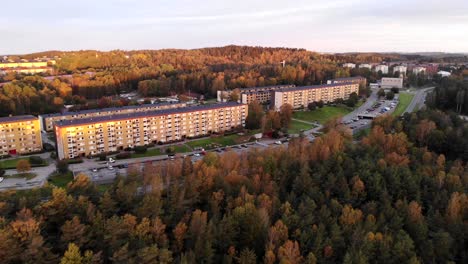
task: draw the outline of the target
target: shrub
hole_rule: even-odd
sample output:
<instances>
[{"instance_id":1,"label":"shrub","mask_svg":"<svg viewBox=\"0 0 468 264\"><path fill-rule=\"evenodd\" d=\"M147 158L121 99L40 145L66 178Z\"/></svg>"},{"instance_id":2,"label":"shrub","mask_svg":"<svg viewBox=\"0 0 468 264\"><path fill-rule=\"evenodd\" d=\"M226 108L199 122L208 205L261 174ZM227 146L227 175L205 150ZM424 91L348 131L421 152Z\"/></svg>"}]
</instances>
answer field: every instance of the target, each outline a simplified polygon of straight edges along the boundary
<instances>
[{"instance_id":1,"label":"shrub","mask_svg":"<svg viewBox=\"0 0 468 264\"><path fill-rule=\"evenodd\" d=\"M67 160L67 163L70 164L76 164L81 163L84 161L80 158L75 158L77 159L71 159Z\"/></svg>"},{"instance_id":2,"label":"shrub","mask_svg":"<svg viewBox=\"0 0 468 264\"><path fill-rule=\"evenodd\" d=\"M99 161L106 161L107 156L106 155L105 153L102 153L98 155Z\"/></svg>"},{"instance_id":3,"label":"shrub","mask_svg":"<svg viewBox=\"0 0 468 264\"><path fill-rule=\"evenodd\" d=\"M57 157L57 156L56 152L51 152L50 155L51 160L52 159L56 159Z\"/></svg>"},{"instance_id":4,"label":"shrub","mask_svg":"<svg viewBox=\"0 0 468 264\"><path fill-rule=\"evenodd\" d=\"M147 147L145 146L136 146L134 149L135 153L142 154L147 152Z\"/></svg>"},{"instance_id":5,"label":"shrub","mask_svg":"<svg viewBox=\"0 0 468 264\"><path fill-rule=\"evenodd\" d=\"M57 161L56 164L57 171L62 174L65 174L69 169L69 165L68 161L64 160L59 160L61 161Z\"/></svg>"},{"instance_id":6,"label":"shrub","mask_svg":"<svg viewBox=\"0 0 468 264\"><path fill-rule=\"evenodd\" d=\"M171 147L166 148L166 153L169 154L176 152L175 151L175 147L173 146L169 146Z\"/></svg>"},{"instance_id":7,"label":"shrub","mask_svg":"<svg viewBox=\"0 0 468 264\"><path fill-rule=\"evenodd\" d=\"M391 91L386 93L386 98L387 100L391 100L394 99L394 93Z\"/></svg>"},{"instance_id":8,"label":"shrub","mask_svg":"<svg viewBox=\"0 0 468 264\"><path fill-rule=\"evenodd\" d=\"M29 159L30 164L33 165L43 165L45 163L44 159L40 158L42 157L36 156L30 156Z\"/></svg>"},{"instance_id":9,"label":"shrub","mask_svg":"<svg viewBox=\"0 0 468 264\"><path fill-rule=\"evenodd\" d=\"M398 94L399 93L399 89L395 87L391 88L391 90L394 94Z\"/></svg>"},{"instance_id":10,"label":"shrub","mask_svg":"<svg viewBox=\"0 0 468 264\"><path fill-rule=\"evenodd\" d=\"M315 110L317 108L317 104L314 102L312 102L308 104L308 109L311 111Z\"/></svg>"},{"instance_id":11,"label":"shrub","mask_svg":"<svg viewBox=\"0 0 468 264\"><path fill-rule=\"evenodd\" d=\"M321 100L317 102L317 104L318 108L322 108L324 106L324 102Z\"/></svg>"},{"instance_id":12,"label":"shrub","mask_svg":"<svg viewBox=\"0 0 468 264\"><path fill-rule=\"evenodd\" d=\"M127 159L131 157L131 153L127 152L123 152L118 154L114 157L117 159Z\"/></svg>"},{"instance_id":13,"label":"shrub","mask_svg":"<svg viewBox=\"0 0 468 264\"><path fill-rule=\"evenodd\" d=\"M55 149L55 147L49 143L43 143L43 149L46 151L54 151Z\"/></svg>"}]
</instances>

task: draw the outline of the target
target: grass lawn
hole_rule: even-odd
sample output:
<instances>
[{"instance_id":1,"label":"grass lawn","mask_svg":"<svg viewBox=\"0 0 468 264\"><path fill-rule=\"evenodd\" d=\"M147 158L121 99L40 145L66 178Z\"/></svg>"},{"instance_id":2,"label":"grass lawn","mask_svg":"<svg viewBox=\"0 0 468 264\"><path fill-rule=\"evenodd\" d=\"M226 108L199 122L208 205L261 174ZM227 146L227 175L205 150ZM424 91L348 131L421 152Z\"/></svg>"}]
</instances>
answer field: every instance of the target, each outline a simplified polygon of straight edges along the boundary
<instances>
[{"instance_id":1,"label":"grass lawn","mask_svg":"<svg viewBox=\"0 0 468 264\"><path fill-rule=\"evenodd\" d=\"M296 120L292 120L289 128L288 131L289 134L298 134L302 131L300 130L308 130L313 128L315 126L308 124Z\"/></svg>"},{"instance_id":2,"label":"grass lawn","mask_svg":"<svg viewBox=\"0 0 468 264\"><path fill-rule=\"evenodd\" d=\"M20 160L30 160L27 158L16 158L18 159L13 159L0 161L0 168L3 169L16 169L17 162ZM47 166L47 165L46 161L45 163L38 165L31 164L31 167L36 167Z\"/></svg>"},{"instance_id":3,"label":"grass lawn","mask_svg":"<svg viewBox=\"0 0 468 264\"><path fill-rule=\"evenodd\" d=\"M36 177L37 175L34 173L20 173L18 174L11 175L9 176L5 176L8 178L25 178L26 180L30 180Z\"/></svg>"},{"instance_id":4,"label":"grass lawn","mask_svg":"<svg viewBox=\"0 0 468 264\"><path fill-rule=\"evenodd\" d=\"M392 114L392 116L400 116L406 109L411 102L414 96L414 94L404 93L399 93L399 102L395 110Z\"/></svg>"},{"instance_id":5,"label":"grass lawn","mask_svg":"<svg viewBox=\"0 0 468 264\"><path fill-rule=\"evenodd\" d=\"M325 106L322 108L317 108L316 110L310 111L300 111L294 112L293 117L293 118L310 122L316 121L322 124L323 124L332 119L337 117L341 117L351 112L352 110L353 109L345 106Z\"/></svg>"},{"instance_id":6,"label":"grass lawn","mask_svg":"<svg viewBox=\"0 0 468 264\"><path fill-rule=\"evenodd\" d=\"M102 185L98 185L96 186L99 192L103 193L107 191L112 185L113 184L100 184Z\"/></svg>"},{"instance_id":7,"label":"grass lawn","mask_svg":"<svg viewBox=\"0 0 468 264\"><path fill-rule=\"evenodd\" d=\"M203 139L187 142L189 143L186 144L193 148L201 147L207 149L212 149L216 147L210 145L214 143L221 146L225 146L239 144L240 136L236 134L232 134L234 135L222 136Z\"/></svg>"},{"instance_id":8,"label":"grass lawn","mask_svg":"<svg viewBox=\"0 0 468 264\"><path fill-rule=\"evenodd\" d=\"M149 149L144 153L138 154L140 153L133 153L131 154L131 158L149 157L154 156L162 155L161 150L158 148L152 148L154 149Z\"/></svg>"},{"instance_id":9,"label":"grass lawn","mask_svg":"<svg viewBox=\"0 0 468 264\"><path fill-rule=\"evenodd\" d=\"M68 183L72 181L73 180L73 176L72 172L69 172L65 174L55 174L51 176L48 178L48 182L58 187L66 187Z\"/></svg>"},{"instance_id":10,"label":"grass lawn","mask_svg":"<svg viewBox=\"0 0 468 264\"><path fill-rule=\"evenodd\" d=\"M184 145L179 145L173 146L175 151L175 153L180 153L191 152L191 150L187 145L183 144Z\"/></svg>"}]
</instances>

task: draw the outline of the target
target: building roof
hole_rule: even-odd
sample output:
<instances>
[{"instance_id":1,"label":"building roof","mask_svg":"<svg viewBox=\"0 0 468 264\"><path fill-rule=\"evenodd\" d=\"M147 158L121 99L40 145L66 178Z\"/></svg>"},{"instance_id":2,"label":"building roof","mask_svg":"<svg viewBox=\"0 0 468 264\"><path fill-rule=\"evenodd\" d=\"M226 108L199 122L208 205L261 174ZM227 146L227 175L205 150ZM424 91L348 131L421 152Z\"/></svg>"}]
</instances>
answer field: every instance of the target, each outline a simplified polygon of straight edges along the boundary
<instances>
[{"instance_id":1,"label":"building roof","mask_svg":"<svg viewBox=\"0 0 468 264\"><path fill-rule=\"evenodd\" d=\"M22 115L18 116L4 117L0 118L0 123L11 123L15 122L28 121L37 120L37 117L30 115Z\"/></svg>"},{"instance_id":2,"label":"building roof","mask_svg":"<svg viewBox=\"0 0 468 264\"><path fill-rule=\"evenodd\" d=\"M65 120L56 122L55 125L61 127L81 125L98 123L105 122L110 122L120 120L132 119L136 118L145 117L162 116L172 114L178 114L191 112L205 110L213 110L218 109L239 106L243 104L235 102L228 102L226 103L214 104L193 106L180 108L158 110L152 111L121 114L106 116L85 118L81 119L69 120Z\"/></svg>"},{"instance_id":3,"label":"building roof","mask_svg":"<svg viewBox=\"0 0 468 264\"><path fill-rule=\"evenodd\" d=\"M361 76L356 76L354 77L348 77L336 78L329 81L346 81L361 80L365 78Z\"/></svg>"},{"instance_id":4,"label":"building roof","mask_svg":"<svg viewBox=\"0 0 468 264\"><path fill-rule=\"evenodd\" d=\"M343 83L324 84L320 85L304 86L303 86L291 88L286 88L278 90L278 92L285 92L298 91L316 89L320 89L325 88L336 87L346 85L350 85L355 84L357 83L349 82L345 82Z\"/></svg>"},{"instance_id":5,"label":"building roof","mask_svg":"<svg viewBox=\"0 0 468 264\"><path fill-rule=\"evenodd\" d=\"M266 89L270 89L284 87L295 87L295 85L293 84L285 84L283 85L277 85L267 86L257 87L243 88L239 88L239 89L241 92L247 90Z\"/></svg>"},{"instance_id":6,"label":"building roof","mask_svg":"<svg viewBox=\"0 0 468 264\"><path fill-rule=\"evenodd\" d=\"M180 103L172 103L168 102L170 103L149 104L136 105L119 107L115 107L96 109L83 110L79 111L62 113L57 113L41 115L39 116L45 118L49 117L64 116L78 115L103 112L112 111L122 110L135 109L149 107L153 107L169 105L176 104L182 104Z\"/></svg>"}]
</instances>

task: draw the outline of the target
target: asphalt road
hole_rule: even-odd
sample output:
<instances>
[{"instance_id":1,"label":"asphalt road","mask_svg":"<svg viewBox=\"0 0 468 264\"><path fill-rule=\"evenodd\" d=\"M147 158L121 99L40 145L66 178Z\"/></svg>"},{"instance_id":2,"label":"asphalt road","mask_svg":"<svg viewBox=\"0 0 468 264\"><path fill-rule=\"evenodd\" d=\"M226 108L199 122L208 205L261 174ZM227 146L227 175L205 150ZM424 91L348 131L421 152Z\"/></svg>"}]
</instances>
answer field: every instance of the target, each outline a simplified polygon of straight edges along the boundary
<instances>
[{"instance_id":1,"label":"asphalt road","mask_svg":"<svg viewBox=\"0 0 468 264\"><path fill-rule=\"evenodd\" d=\"M426 88L418 90L417 90L411 102L406 109L403 114L406 113L410 113L416 110L420 110L425 103L425 100L428 92L435 88L436 87L428 87L430 88Z\"/></svg>"}]
</instances>

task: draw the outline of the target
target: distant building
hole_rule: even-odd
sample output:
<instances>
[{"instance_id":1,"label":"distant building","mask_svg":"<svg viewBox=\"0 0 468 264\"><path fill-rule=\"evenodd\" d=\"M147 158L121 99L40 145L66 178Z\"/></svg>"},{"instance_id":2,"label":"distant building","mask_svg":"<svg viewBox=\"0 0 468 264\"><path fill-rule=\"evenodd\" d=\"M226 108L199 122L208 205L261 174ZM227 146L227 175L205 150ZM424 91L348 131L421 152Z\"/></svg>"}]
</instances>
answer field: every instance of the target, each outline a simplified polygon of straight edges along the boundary
<instances>
[{"instance_id":1,"label":"distant building","mask_svg":"<svg viewBox=\"0 0 468 264\"><path fill-rule=\"evenodd\" d=\"M425 72L428 74L437 74L437 73L439 70L439 65L436 63L431 63L423 65L425 69Z\"/></svg>"},{"instance_id":2,"label":"distant building","mask_svg":"<svg viewBox=\"0 0 468 264\"><path fill-rule=\"evenodd\" d=\"M393 67L393 73L398 72L401 74L399 75L406 75L407 71L407 67L405 66L399 65L401 66L397 66Z\"/></svg>"},{"instance_id":3,"label":"distant building","mask_svg":"<svg viewBox=\"0 0 468 264\"><path fill-rule=\"evenodd\" d=\"M20 73L31 74L49 72L53 70L52 65L55 65L55 60L44 60L38 61L40 60L32 61L22 60L18 62L1 62L0 65L0 70L6 73L9 72L15 72Z\"/></svg>"},{"instance_id":4,"label":"distant building","mask_svg":"<svg viewBox=\"0 0 468 264\"><path fill-rule=\"evenodd\" d=\"M397 88L402 89L403 87L403 78L395 78L383 77L380 83L380 88L387 89L393 88Z\"/></svg>"},{"instance_id":5,"label":"distant building","mask_svg":"<svg viewBox=\"0 0 468 264\"><path fill-rule=\"evenodd\" d=\"M366 68L370 70L372 69L372 65L368 64L361 64L360 63L359 68Z\"/></svg>"},{"instance_id":6,"label":"distant building","mask_svg":"<svg viewBox=\"0 0 468 264\"><path fill-rule=\"evenodd\" d=\"M375 68L375 72L377 72L381 71L383 75L384 74L388 74L388 66L386 65L377 65Z\"/></svg>"},{"instance_id":7,"label":"distant building","mask_svg":"<svg viewBox=\"0 0 468 264\"><path fill-rule=\"evenodd\" d=\"M426 73L426 69L425 67L417 66L418 67L414 67L412 71L414 75L415 74Z\"/></svg>"},{"instance_id":8,"label":"distant building","mask_svg":"<svg viewBox=\"0 0 468 264\"><path fill-rule=\"evenodd\" d=\"M342 65L344 66L342 67L347 68L356 68L356 64L352 63L346 63Z\"/></svg>"},{"instance_id":9,"label":"distant building","mask_svg":"<svg viewBox=\"0 0 468 264\"><path fill-rule=\"evenodd\" d=\"M442 76L443 77L447 77L451 76L451 73L446 71L438 71L437 74Z\"/></svg>"}]
</instances>

